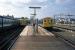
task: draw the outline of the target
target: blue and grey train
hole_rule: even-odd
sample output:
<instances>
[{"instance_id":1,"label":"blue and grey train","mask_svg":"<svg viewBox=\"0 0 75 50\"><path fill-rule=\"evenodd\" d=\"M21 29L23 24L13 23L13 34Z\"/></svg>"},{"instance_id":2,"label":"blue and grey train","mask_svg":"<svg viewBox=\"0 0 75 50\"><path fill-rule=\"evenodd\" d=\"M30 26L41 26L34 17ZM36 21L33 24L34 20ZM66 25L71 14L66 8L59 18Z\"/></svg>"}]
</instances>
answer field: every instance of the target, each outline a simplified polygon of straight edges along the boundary
<instances>
[{"instance_id":1,"label":"blue and grey train","mask_svg":"<svg viewBox=\"0 0 75 50\"><path fill-rule=\"evenodd\" d=\"M7 31L7 30L18 26L18 20L17 20L13 18L8 17L6 16L7 17L1 16L0 17L0 32Z\"/></svg>"}]
</instances>

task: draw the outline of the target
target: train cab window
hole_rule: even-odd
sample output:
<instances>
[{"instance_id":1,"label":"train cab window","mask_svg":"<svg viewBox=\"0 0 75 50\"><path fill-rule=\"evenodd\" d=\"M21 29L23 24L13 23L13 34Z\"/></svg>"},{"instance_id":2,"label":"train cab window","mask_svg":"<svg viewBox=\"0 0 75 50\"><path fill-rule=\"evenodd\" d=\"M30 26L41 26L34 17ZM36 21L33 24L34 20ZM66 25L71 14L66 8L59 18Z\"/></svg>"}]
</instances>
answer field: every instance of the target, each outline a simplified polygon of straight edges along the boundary
<instances>
[{"instance_id":1,"label":"train cab window","mask_svg":"<svg viewBox=\"0 0 75 50\"><path fill-rule=\"evenodd\" d=\"M43 21L46 22L46 20Z\"/></svg>"},{"instance_id":2,"label":"train cab window","mask_svg":"<svg viewBox=\"0 0 75 50\"><path fill-rule=\"evenodd\" d=\"M52 19L51 22L52 24Z\"/></svg>"}]
</instances>

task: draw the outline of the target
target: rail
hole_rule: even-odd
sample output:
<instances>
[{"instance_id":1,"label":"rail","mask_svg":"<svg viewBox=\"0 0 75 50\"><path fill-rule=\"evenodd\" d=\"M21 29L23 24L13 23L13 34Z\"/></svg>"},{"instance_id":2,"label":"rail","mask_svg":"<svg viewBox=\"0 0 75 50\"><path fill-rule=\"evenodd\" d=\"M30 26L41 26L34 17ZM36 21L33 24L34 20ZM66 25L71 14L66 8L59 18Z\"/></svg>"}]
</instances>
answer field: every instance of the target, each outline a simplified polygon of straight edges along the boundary
<instances>
[{"instance_id":1,"label":"rail","mask_svg":"<svg viewBox=\"0 0 75 50\"><path fill-rule=\"evenodd\" d=\"M17 37L18 37L19 33L20 31L21 33L21 28L16 29L18 30L14 30L14 32L11 32L13 33L9 36L5 38L4 39L4 40L0 42L1 48L0 46L0 50L1 50L5 49L6 50L6 49L5 46ZM15 33L16 33L16 34L15 35Z\"/></svg>"}]
</instances>

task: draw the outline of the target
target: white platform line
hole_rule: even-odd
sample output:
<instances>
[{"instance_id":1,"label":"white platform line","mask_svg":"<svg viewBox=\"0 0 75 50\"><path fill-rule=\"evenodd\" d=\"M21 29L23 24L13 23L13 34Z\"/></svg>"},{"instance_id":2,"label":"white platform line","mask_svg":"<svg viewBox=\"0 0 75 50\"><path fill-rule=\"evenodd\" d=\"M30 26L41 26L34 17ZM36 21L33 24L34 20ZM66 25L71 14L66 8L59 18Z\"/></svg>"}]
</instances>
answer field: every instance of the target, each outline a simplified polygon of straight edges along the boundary
<instances>
[{"instance_id":1,"label":"white platform line","mask_svg":"<svg viewBox=\"0 0 75 50\"><path fill-rule=\"evenodd\" d=\"M40 34L38 34L44 36L46 34L43 34L41 29L42 28L38 27L38 30Z\"/></svg>"},{"instance_id":2,"label":"white platform line","mask_svg":"<svg viewBox=\"0 0 75 50\"><path fill-rule=\"evenodd\" d=\"M28 33L28 36L33 35L33 30L32 26L29 26L27 33Z\"/></svg>"},{"instance_id":3,"label":"white platform line","mask_svg":"<svg viewBox=\"0 0 75 50\"><path fill-rule=\"evenodd\" d=\"M20 36L27 36L27 33L29 26L26 26L21 33Z\"/></svg>"}]
</instances>

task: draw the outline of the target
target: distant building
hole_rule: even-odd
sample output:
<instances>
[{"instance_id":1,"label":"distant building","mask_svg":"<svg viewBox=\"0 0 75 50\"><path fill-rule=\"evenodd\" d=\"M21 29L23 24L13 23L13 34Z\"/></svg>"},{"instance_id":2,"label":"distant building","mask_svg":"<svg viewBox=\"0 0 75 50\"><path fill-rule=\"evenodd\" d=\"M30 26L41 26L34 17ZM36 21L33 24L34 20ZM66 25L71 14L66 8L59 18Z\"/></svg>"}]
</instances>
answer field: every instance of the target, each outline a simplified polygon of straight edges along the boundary
<instances>
[{"instance_id":1,"label":"distant building","mask_svg":"<svg viewBox=\"0 0 75 50\"><path fill-rule=\"evenodd\" d=\"M66 20L65 18L59 18L59 23L64 24L65 24Z\"/></svg>"},{"instance_id":2,"label":"distant building","mask_svg":"<svg viewBox=\"0 0 75 50\"><path fill-rule=\"evenodd\" d=\"M57 21L58 23L63 24L75 24L75 19L71 18L70 19L68 18L59 18Z\"/></svg>"},{"instance_id":3,"label":"distant building","mask_svg":"<svg viewBox=\"0 0 75 50\"><path fill-rule=\"evenodd\" d=\"M75 19L71 18L70 20L72 24L75 24Z\"/></svg>"}]
</instances>

